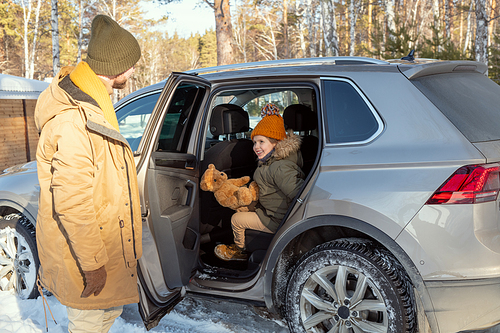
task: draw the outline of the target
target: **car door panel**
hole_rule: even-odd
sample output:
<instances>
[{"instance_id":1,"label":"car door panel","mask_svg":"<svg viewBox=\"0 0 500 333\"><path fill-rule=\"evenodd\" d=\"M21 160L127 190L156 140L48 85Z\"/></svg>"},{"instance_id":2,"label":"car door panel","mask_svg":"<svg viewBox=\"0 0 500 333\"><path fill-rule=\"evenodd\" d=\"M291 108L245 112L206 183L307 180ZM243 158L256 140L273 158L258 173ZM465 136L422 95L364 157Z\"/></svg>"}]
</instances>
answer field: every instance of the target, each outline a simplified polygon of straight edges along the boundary
<instances>
[{"instance_id":1,"label":"car door panel","mask_svg":"<svg viewBox=\"0 0 500 333\"><path fill-rule=\"evenodd\" d=\"M184 173L161 170L165 167L159 167L150 171L148 179L150 195L151 224L152 233L156 243L166 284L171 289L187 285L191 276L191 272L197 258L197 246L186 248L184 240L185 234L197 233L197 229L190 226L191 231L187 231L191 219L196 220L197 213L194 209L194 193L196 189L197 179ZM179 270L172 269L179 266Z\"/></svg>"},{"instance_id":2,"label":"car door panel","mask_svg":"<svg viewBox=\"0 0 500 333\"><path fill-rule=\"evenodd\" d=\"M199 244L199 212L197 200L198 182L199 177L195 152L189 150L192 142L198 140L195 125L197 119L203 110L203 103L210 89L208 81L189 75L173 73L166 83L155 110L152 115L144 136L149 141L144 143L143 161L139 163L138 174L143 184L141 191L143 206L143 255L139 263L140 312L145 325L150 328L156 326L160 319L182 298L183 286L187 285L197 264Z\"/></svg>"}]
</instances>

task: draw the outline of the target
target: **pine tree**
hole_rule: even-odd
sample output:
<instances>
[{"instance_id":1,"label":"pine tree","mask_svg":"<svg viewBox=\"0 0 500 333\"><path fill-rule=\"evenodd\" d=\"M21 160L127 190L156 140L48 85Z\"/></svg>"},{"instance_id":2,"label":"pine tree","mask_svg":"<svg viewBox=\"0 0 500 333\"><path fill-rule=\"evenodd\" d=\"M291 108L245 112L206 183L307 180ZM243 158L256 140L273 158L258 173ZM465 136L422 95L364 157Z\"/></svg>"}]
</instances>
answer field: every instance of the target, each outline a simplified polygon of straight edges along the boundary
<instances>
[{"instance_id":1,"label":"pine tree","mask_svg":"<svg viewBox=\"0 0 500 333\"><path fill-rule=\"evenodd\" d=\"M404 24L399 16L395 16L394 22L396 29L395 31L390 30L390 34L394 38L388 38L386 42L384 55L386 59L395 59L400 58L409 54L409 53L415 46L418 36L412 36L411 32L414 28L413 24Z\"/></svg>"},{"instance_id":2,"label":"pine tree","mask_svg":"<svg viewBox=\"0 0 500 333\"><path fill-rule=\"evenodd\" d=\"M500 84L500 29L497 28L496 32L493 36L493 42L489 49L490 56L489 59L489 65L488 74L489 78L496 82L498 84Z\"/></svg>"},{"instance_id":3,"label":"pine tree","mask_svg":"<svg viewBox=\"0 0 500 333\"><path fill-rule=\"evenodd\" d=\"M206 30L204 35L199 39L199 44L198 49L200 57L199 62L200 67L211 67L217 65L217 42L215 30L211 29L210 30Z\"/></svg>"},{"instance_id":4,"label":"pine tree","mask_svg":"<svg viewBox=\"0 0 500 333\"><path fill-rule=\"evenodd\" d=\"M432 26L432 39L424 38L424 43L421 52L418 53L420 58L426 58L446 60L455 60L464 59L465 57L462 53L459 48L455 46L451 39L446 37L439 33L438 27Z\"/></svg>"}]
</instances>

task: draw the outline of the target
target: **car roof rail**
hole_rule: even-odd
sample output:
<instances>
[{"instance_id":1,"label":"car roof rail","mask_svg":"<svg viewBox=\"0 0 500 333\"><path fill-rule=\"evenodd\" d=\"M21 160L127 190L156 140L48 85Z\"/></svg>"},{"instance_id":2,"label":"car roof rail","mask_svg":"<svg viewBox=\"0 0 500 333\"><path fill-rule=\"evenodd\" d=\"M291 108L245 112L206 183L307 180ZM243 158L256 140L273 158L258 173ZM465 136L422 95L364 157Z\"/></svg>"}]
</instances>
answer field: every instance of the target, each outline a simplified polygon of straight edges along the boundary
<instances>
[{"instance_id":1,"label":"car roof rail","mask_svg":"<svg viewBox=\"0 0 500 333\"><path fill-rule=\"evenodd\" d=\"M352 57L346 56L344 57L326 57L310 58L288 59L264 61L245 63L225 65L203 68L185 71L184 73L194 75L211 73L231 71L245 69L268 68L276 67L293 66L320 65L355 65L378 64L388 65L389 63L386 61L365 57Z\"/></svg>"}]
</instances>

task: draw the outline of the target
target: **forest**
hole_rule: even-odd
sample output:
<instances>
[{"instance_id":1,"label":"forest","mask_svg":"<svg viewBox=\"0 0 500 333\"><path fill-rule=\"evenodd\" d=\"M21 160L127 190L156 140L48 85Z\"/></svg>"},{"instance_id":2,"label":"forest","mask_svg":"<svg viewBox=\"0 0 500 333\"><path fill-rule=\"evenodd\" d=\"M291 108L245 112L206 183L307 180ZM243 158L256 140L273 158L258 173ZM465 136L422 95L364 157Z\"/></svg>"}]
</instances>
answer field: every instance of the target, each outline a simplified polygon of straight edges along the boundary
<instances>
[{"instance_id":1,"label":"forest","mask_svg":"<svg viewBox=\"0 0 500 333\"><path fill-rule=\"evenodd\" d=\"M1 0L0 9L0 73L41 80L53 77L62 66L73 65L84 58L90 34L90 24L93 17L100 13L109 15L135 35L141 44L142 54L131 83L123 95L165 79L171 72L227 64L280 59L335 56L362 56L380 59L396 59L406 55L414 48L416 57L448 60L461 59L476 60L489 64L488 76L500 83L500 28L498 24L499 11L497 0L237 0L229 6L229 0L200 0L200 4L214 9L215 30L210 30L184 38L175 33L154 28L170 18L166 15L158 20L145 19L140 0ZM167 13L169 0L152 0Z\"/></svg>"}]
</instances>

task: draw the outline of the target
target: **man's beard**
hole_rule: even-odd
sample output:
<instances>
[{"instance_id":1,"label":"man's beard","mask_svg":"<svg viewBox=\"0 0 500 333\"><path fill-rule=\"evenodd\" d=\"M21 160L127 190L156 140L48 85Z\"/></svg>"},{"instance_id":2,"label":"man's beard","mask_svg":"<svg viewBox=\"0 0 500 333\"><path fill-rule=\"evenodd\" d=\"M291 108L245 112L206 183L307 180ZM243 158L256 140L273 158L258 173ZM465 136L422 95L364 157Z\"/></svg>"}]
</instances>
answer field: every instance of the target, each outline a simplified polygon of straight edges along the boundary
<instances>
[{"instance_id":1,"label":"man's beard","mask_svg":"<svg viewBox=\"0 0 500 333\"><path fill-rule=\"evenodd\" d=\"M127 83L127 78L119 77L114 81L112 88L117 89L124 89L126 87Z\"/></svg>"}]
</instances>

